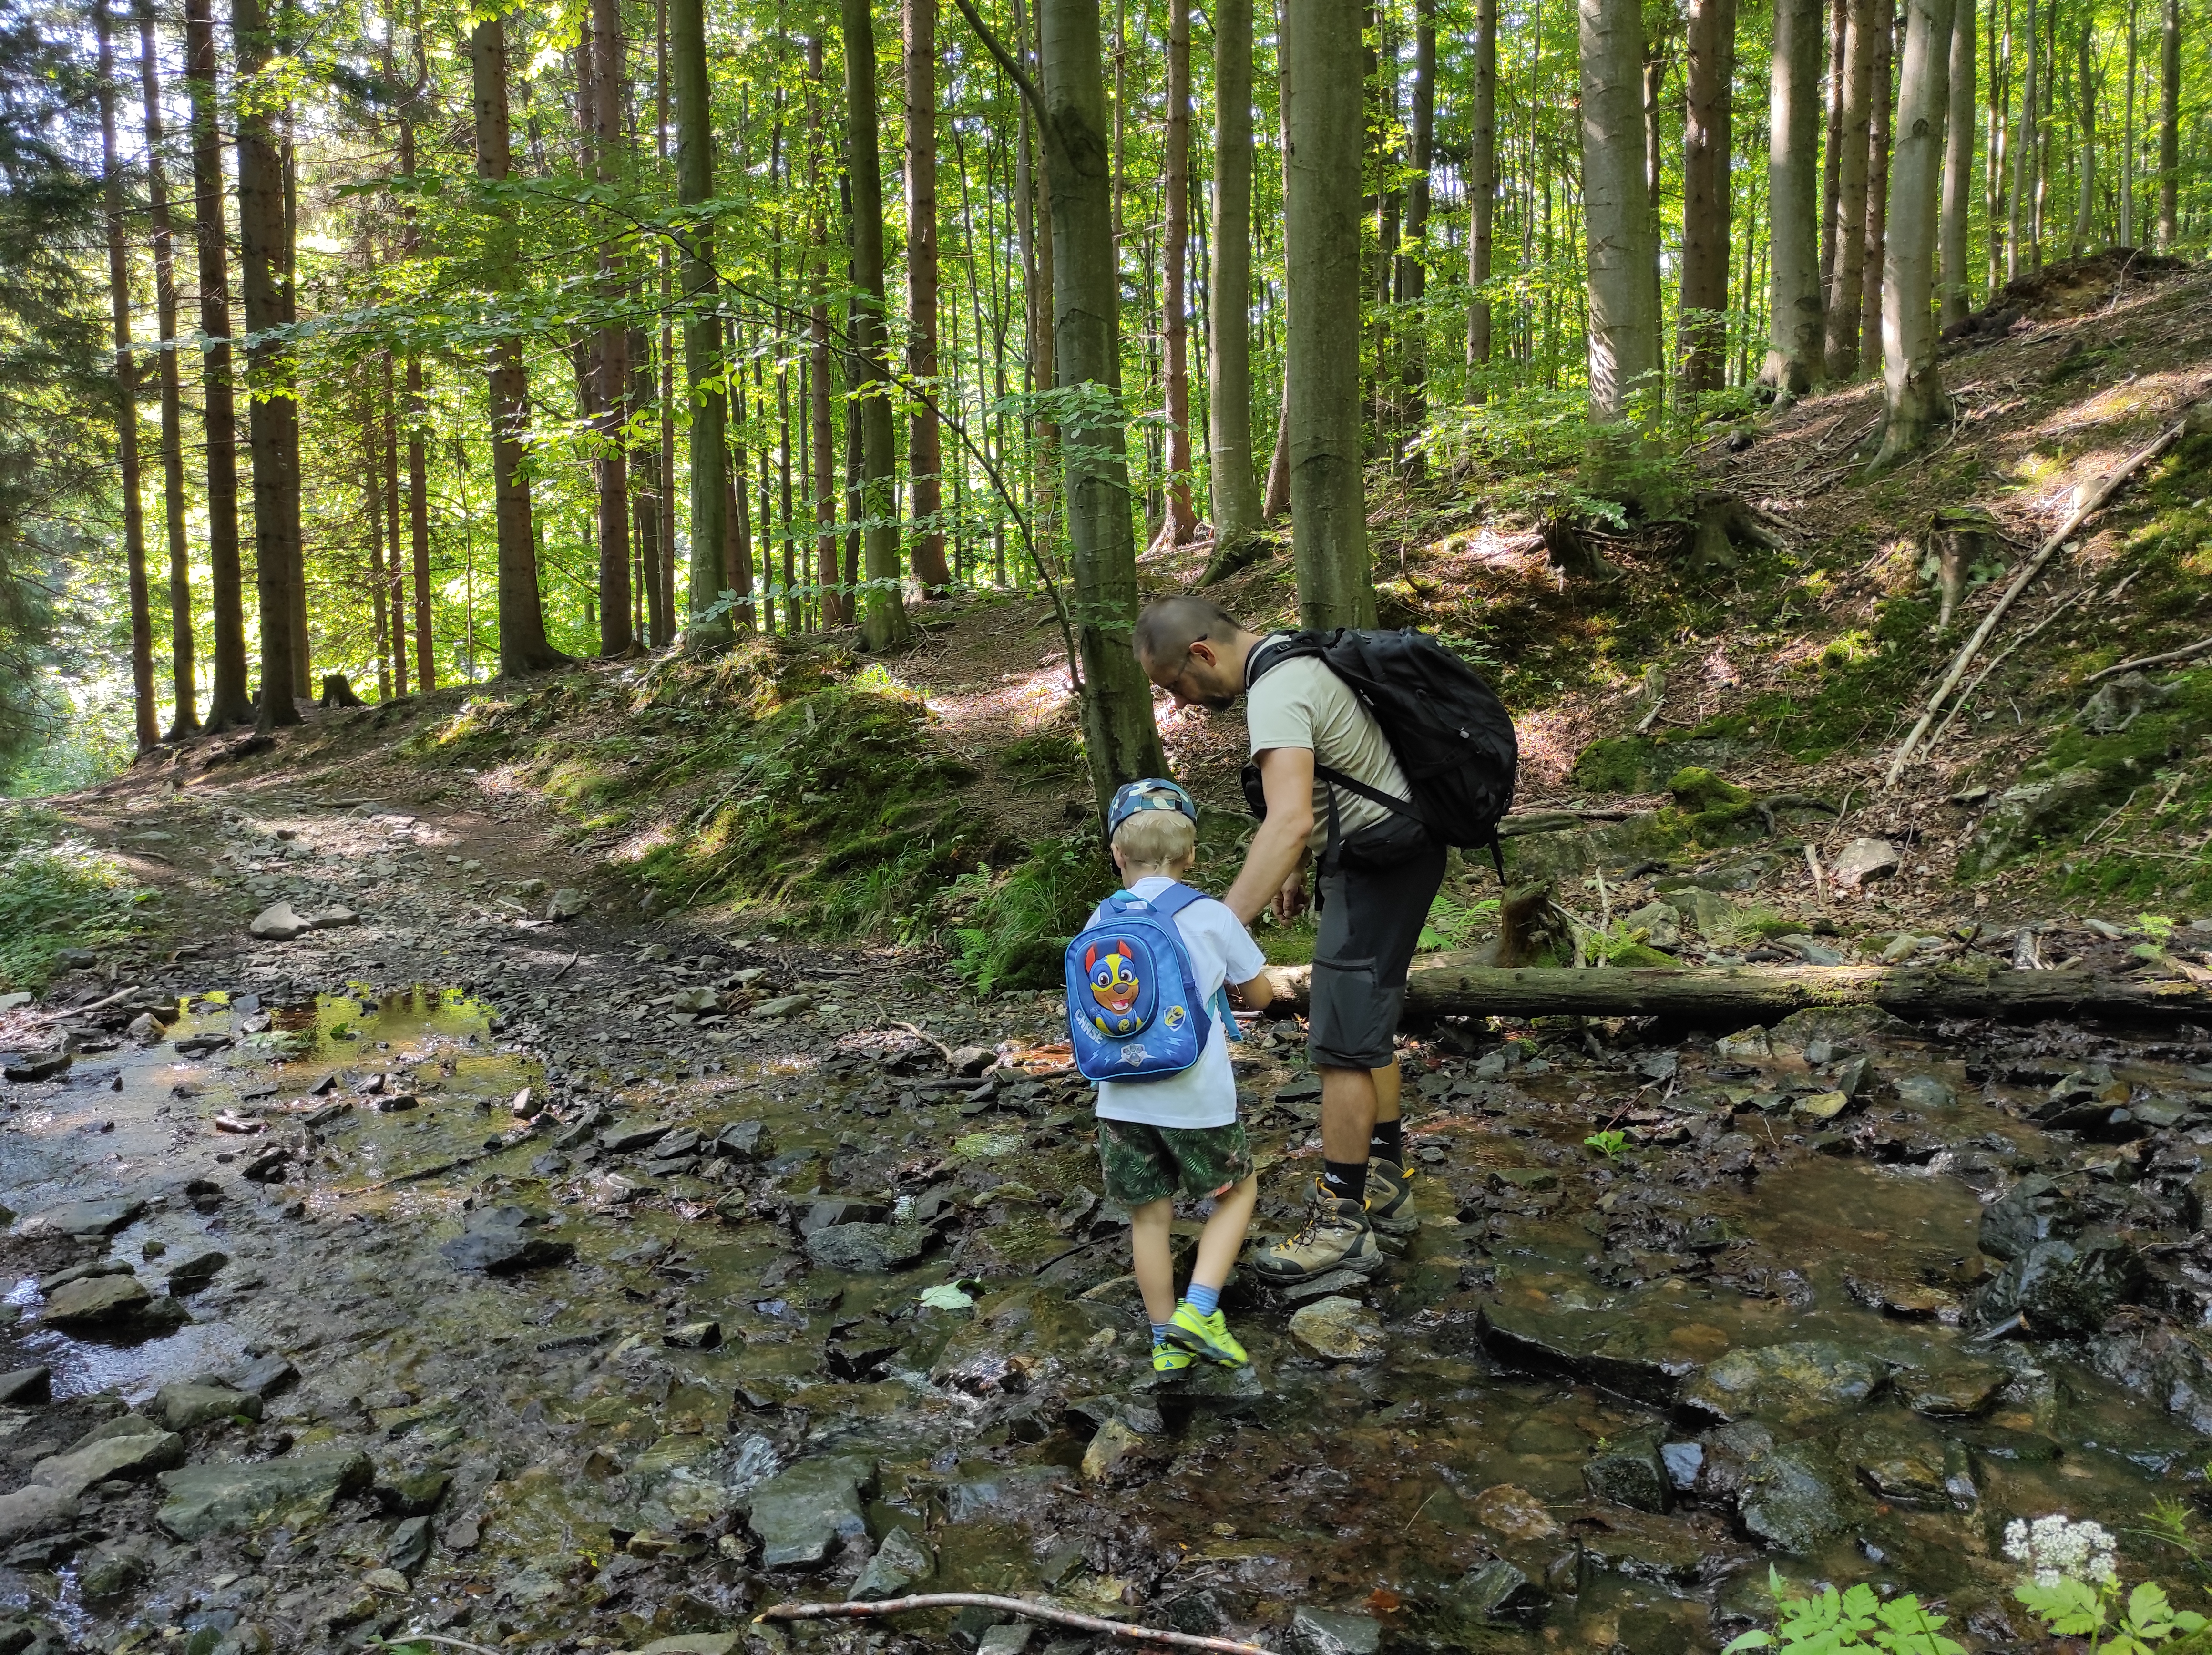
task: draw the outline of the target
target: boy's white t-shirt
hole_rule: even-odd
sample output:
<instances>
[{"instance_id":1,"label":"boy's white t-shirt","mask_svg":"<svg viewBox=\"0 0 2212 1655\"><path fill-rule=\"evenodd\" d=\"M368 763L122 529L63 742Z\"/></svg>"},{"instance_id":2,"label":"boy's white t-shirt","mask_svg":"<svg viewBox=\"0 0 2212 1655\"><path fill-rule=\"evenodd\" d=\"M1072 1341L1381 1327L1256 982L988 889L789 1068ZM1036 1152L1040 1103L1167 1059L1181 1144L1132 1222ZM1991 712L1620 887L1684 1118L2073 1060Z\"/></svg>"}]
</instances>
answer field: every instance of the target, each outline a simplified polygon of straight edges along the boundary
<instances>
[{"instance_id":1,"label":"boy's white t-shirt","mask_svg":"<svg viewBox=\"0 0 2212 1655\"><path fill-rule=\"evenodd\" d=\"M1237 1118L1236 1090L1224 1031L1212 1000L1225 982L1241 984L1257 975L1266 963L1265 955L1231 912L1218 900L1204 896L1172 917L1189 957L1201 1003L1206 1003L1213 1023L1200 1059L1179 1074L1146 1081L1103 1081L1098 1083L1096 1113L1100 1118L1176 1129L1199 1129L1231 1125ZM1176 882L1163 876L1151 876L1129 887L1131 894L1148 900L1158 897ZM1091 924L1109 924L1114 917L1102 906L1091 915Z\"/></svg>"}]
</instances>

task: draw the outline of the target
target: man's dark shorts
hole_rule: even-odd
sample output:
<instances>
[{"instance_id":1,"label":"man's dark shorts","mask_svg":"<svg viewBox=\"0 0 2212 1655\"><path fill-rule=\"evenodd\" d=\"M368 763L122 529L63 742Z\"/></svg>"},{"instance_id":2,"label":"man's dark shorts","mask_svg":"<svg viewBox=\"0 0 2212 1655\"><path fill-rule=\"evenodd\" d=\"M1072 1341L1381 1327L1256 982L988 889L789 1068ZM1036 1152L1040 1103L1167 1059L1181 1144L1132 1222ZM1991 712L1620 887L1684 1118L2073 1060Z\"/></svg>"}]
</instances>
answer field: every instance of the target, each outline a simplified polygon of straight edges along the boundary
<instances>
[{"instance_id":1,"label":"man's dark shorts","mask_svg":"<svg viewBox=\"0 0 2212 1655\"><path fill-rule=\"evenodd\" d=\"M1194 1198L1218 1197L1245 1179L1254 1170L1247 1135L1241 1121L1209 1128L1176 1129L1101 1118L1097 1122L1102 1170L1109 1197L1126 1209L1133 1209L1181 1192Z\"/></svg>"},{"instance_id":2,"label":"man's dark shorts","mask_svg":"<svg viewBox=\"0 0 2212 1655\"><path fill-rule=\"evenodd\" d=\"M1408 965L1444 872L1447 852L1417 823L1395 815L1344 839L1322 862L1316 883L1320 912L1311 983L1308 1057L1316 1066L1370 1070L1388 1067L1395 1058L1395 1034L1403 1006Z\"/></svg>"}]
</instances>

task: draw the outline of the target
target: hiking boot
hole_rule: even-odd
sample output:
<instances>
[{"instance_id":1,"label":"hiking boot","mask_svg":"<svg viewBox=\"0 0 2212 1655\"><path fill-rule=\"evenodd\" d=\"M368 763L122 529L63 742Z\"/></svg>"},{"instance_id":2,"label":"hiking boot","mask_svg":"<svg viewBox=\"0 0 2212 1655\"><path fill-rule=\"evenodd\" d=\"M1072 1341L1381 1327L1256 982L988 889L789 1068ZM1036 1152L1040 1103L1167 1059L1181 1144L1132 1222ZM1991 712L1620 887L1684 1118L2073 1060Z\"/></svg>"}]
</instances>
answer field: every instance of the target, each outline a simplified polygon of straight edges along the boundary
<instances>
[{"instance_id":1,"label":"hiking boot","mask_svg":"<svg viewBox=\"0 0 2212 1655\"><path fill-rule=\"evenodd\" d=\"M1193 1365L1194 1358L1189 1353L1170 1343L1162 1343L1154 1344L1152 1350L1152 1365L1156 1373L1164 1374L1182 1372Z\"/></svg>"},{"instance_id":2,"label":"hiking boot","mask_svg":"<svg viewBox=\"0 0 2212 1655\"><path fill-rule=\"evenodd\" d=\"M1307 1220L1296 1233L1259 1253L1253 1260L1254 1273L1265 1283L1277 1287L1295 1285L1340 1270L1366 1276L1381 1267L1382 1260L1363 1203L1329 1197L1317 1179L1309 1201Z\"/></svg>"},{"instance_id":3,"label":"hiking boot","mask_svg":"<svg viewBox=\"0 0 2212 1655\"><path fill-rule=\"evenodd\" d=\"M1249 1366L1249 1357L1242 1346L1227 1330L1224 1316L1219 1310L1202 1315L1186 1300L1178 1303L1165 1335L1168 1343L1192 1355L1230 1369Z\"/></svg>"},{"instance_id":4,"label":"hiking boot","mask_svg":"<svg viewBox=\"0 0 2212 1655\"><path fill-rule=\"evenodd\" d=\"M1393 1236L1411 1234L1419 1228L1420 1219L1414 1207L1412 1191L1413 1176L1386 1159L1374 1158L1369 1161L1365 1197L1368 1222L1376 1231Z\"/></svg>"}]
</instances>

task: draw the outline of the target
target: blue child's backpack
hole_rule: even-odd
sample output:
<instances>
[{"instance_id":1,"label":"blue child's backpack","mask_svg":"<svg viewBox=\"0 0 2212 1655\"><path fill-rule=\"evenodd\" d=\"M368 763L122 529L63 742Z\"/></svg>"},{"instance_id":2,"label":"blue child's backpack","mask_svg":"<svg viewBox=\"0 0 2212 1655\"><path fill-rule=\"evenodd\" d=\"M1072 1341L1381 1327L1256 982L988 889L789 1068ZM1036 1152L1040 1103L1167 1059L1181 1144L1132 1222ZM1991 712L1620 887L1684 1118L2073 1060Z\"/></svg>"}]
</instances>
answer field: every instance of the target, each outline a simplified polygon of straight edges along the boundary
<instances>
[{"instance_id":1,"label":"blue child's backpack","mask_svg":"<svg viewBox=\"0 0 2212 1655\"><path fill-rule=\"evenodd\" d=\"M1141 1081L1163 1078L1182 1072L1196 1063L1209 1040L1212 1021L1199 994L1192 964L1173 917L1205 894L1178 882L1149 900L1120 890L1102 904L1109 917L1073 937L1065 955L1066 1009L1078 1070L1088 1080ZM1231 1038L1240 1038L1224 993L1218 993L1212 1009Z\"/></svg>"}]
</instances>

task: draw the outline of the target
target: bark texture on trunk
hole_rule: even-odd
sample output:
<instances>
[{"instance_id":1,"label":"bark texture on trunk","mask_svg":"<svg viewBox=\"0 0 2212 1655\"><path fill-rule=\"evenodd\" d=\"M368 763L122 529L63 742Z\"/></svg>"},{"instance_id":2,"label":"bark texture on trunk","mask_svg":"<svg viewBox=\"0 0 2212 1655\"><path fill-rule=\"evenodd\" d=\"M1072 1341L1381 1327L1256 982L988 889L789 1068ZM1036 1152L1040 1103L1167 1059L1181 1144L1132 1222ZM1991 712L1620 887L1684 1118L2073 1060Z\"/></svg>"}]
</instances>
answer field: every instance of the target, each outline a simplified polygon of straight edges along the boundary
<instances>
[{"instance_id":1,"label":"bark texture on trunk","mask_svg":"<svg viewBox=\"0 0 2212 1655\"><path fill-rule=\"evenodd\" d=\"M1651 391L1658 367L1657 319L1651 289L1650 217L1644 117L1644 45L1642 13L1636 0L1580 0L1581 139L1589 274L1589 392L1591 417L1601 423L1617 422L1631 411L1632 399Z\"/></svg>"},{"instance_id":2,"label":"bark texture on trunk","mask_svg":"<svg viewBox=\"0 0 2212 1655\"><path fill-rule=\"evenodd\" d=\"M1469 965L1464 954L1442 953L1418 957L1409 970L1404 1014L1408 1021L1464 1015L1641 1016L1690 1021L1767 1021L1804 1009L1873 1005L1905 1016L1992 1016L2027 1020L2099 1016L2160 1021L2212 1011L2212 991L2186 983L2140 982L2070 970L2013 970L1977 963L1888 967L1747 967L1696 968L1506 968ZM1272 967L1267 973L1285 1009L1304 1011L1309 1003L1310 967Z\"/></svg>"},{"instance_id":3,"label":"bark texture on trunk","mask_svg":"<svg viewBox=\"0 0 2212 1655\"><path fill-rule=\"evenodd\" d=\"M884 240L875 49L869 0L842 0L848 124L847 149L851 191L854 297L848 321L862 440L860 508L866 586L860 605L863 648L879 654L904 644L910 630L903 601L895 480L893 414L886 355Z\"/></svg>"},{"instance_id":4,"label":"bark texture on trunk","mask_svg":"<svg viewBox=\"0 0 2212 1655\"><path fill-rule=\"evenodd\" d=\"M1858 371L1864 260L1869 148L1875 50L1875 0L1849 0L1849 23L1843 84L1844 98L1839 146L1838 186L1832 231L1835 261L1828 290L1826 347L1826 376L1837 381L1851 379Z\"/></svg>"},{"instance_id":5,"label":"bark texture on trunk","mask_svg":"<svg viewBox=\"0 0 2212 1655\"><path fill-rule=\"evenodd\" d=\"M1426 421L1427 322L1423 306L1425 292L1433 158L1437 53L1435 0L1416 0L1413 74L1408 126L1409 173L1405 186L1404 247L1397 260L1396 295L1402 310L1401 379L1404 390L1401 418L1412 435L1412 446L1405 452L1403 471L1410 481L1425 476L1426 446L1422 440Z\"/></svg>"},{"instance_id":6,"label":"bark texture on trunk","mask_svg":"<svg viewBox=\"0 0 2212 1655\"><path fill-rule=\"evenodd\" d=\"M191 114L191 149L193 178L193 230L200 329L204 338L200 390L206 473L204 497L214 659L206 729L217 731L252 719L243 613L243 577L237 506L236 434L228 248L223 206L225 185L218 121L217 60L210 0L185 0L186 82Z\"/></svg>"},{"instance_id":7,"label":"bark texture on trunk","mask_svg":"<svg viewBox=\"0 0 2212 1655\"><path fill-rule=\"evenodd\" d=\"M1498 20L1497 0L1477 0L1469 68L1469 157L1467 184L1469 196L1468 282L1476 295L1469 304L1467 355L1469 366L1486 367L1492 360L1493 315L1491 301L1480 292L1492 275L1496 175L1496 62Z\"/></svg>"},{"instance_id":8,"label":"bark texture on trunk","mask_svg":"<svg viewBox=\"0 0 2212 1655\"><path fill-rule=\"evenodd\" d=\"M2011 143L2013 173L2009 209L2006 272L2008 279L2041 265L2036 204L2039 173L2039 130L2041 64L2038 0L2025 0L2024 40L2021 113Z\"/></svg>"},{"instance_id":9,"label":"bark texture on trunk","mask_svg":"<svg viewBox=\"0 0 2212 1655\"><path fill-rule=\"evenodd\" d=\"M2080 142L2077 168L2078 182L2077 208L2070 237L2069 254L2077 258L2087 251L2094 239L2098 173L2097 82L2094 61L2094 24L2092 16L2083 15L2077 33L2077 64L2075 89Z\"/></svg>"},{"instance_id":10,"label":"bark texture on trunk","mask_svg":"<svg viewBox=\"0 0 2212 1655\"><path fill-rule=\"evenodd\" d=\"M1680 283L1680 350L1682 389L1691 393L1719 389L1725 380L1727 307L1732 253L1729 169L1732 157L1732 89L1735 70L1735 0L1692 0L1686 31L1687 65L1683 173L1683 237Z\"/></svg>"},{"instance_id":11,"label":"bark texture on trunk","mask_svg":"<svg viewBox=\"0 0 2212 1655\"><path fill-rule=\"evenodd\" d=\"M551 669L567 659L547 642L541 603L535 528L522 439L527 420L527 384L520 340L509 337L494 345L488 377L493 431L497 573L497 630L501 675L511 677ZM504 21L495 15L476 23L471 43L477 173L486 179L502 182L512 170ZM515 244L503 223L494 230L494 281L502 292L511 284Z\"/></svg>"},{"instance_id":12,"label":"bark texture on trunk","mask_svg":"<svg viewBox=\"0 0 2212 1655\"><path fill-rule=\"evenodd\" d=\"M1363 8L1358 0L1298 0L1285 8L1280 49L1285 61L1285 249L1288 316L1286 339L1290 494L1300 623L1306 627L1373 627L1377 611L1367 549L1363 466L1360 324L1362 165L1365 132L1363 80L1348 67L1363 60Z\"/></svg>"},{"instance_id":13,"label":"bark texture on trunk","mask_svg":"<svg viewBox=\"0 0 2212 1655\"><path fill-rule=\"evenodd\" d=\"M1209 309L1210 458L1211 503L1217 554L1247 539L1261 524L1261 506L1254 458L1250 336L1251 212L1253 165L1253 0L1218 0L1214 15L1216 118L1213 164L1212 281Z\"/></svg>"},{"instance_id":14,"label":"bark texture on trunk","mask_svg":"<svg viewBox=\"0 0 2212 1655\"><path fill-rule=\"evenodd\" d=\"M1948 101L1939 235L1939 322L1944 328L1963 320L1971 310L1968 269L1971 200L1974 154L1977 70L1975 27L1978 0L1955 5L1948 73Z\"/></svg>"},{"instance_id":15,"label":"bark texture on trunk","mask_svg":"<svg viewBox=\"0 0 2212 1655\"><path fill-rule=\"evenodd\" d=\"M428 427L420 357L410 352L405 361L405 415L409 520L418 688L426 692L436 688L435 655L432 618L426 440ZM409 112L400 119L399 173L411 179L416 169L416 142L410 97ZM419 247L420 232L410 204L402 209L402 252L411 258Z\"/></svg>"},{"instance_id":16,"label":"bark texture on trunk","mask_svg":"<svg viewBox=\"0 0 2212 1655\"><path fill-rule=\"evenodd\" d=\"M140 0L137 13L140 48L140 73L148 160L149 216L155 270L158 330L162 344L156 371L160 403L172 654L173 717L164 740L177 741L199 733L182 429L182 400L176 349L179 316L173 232L167 167L157 33L149 0Z\"/></svg>"},{"instance_id":17,"label":"bark texture on trunk","mask_svg":"<svg viewBox=\"0 0 2212 1655\"><path fill-rule=\"evenodd\" d=\"M98 94L101 127L106 247L111 300L117 403L118 465L122 497L136 745L141 753L159 743L160 731L154 682L150 602L147 567L137 430L138 372L132 348L131 324L131 300L125 228L125 205L118 147L115 72L107 0L94 0Z\"/></svg>"},{"instance_id":18,"label":"bark texture on trunk","mask_svg":"<svg viewBox=\"0 0 2212 1655\"><path fill-rule=\"evenodd\" d=\"M2160 88L2158 146L2159 165L2156 250L2161 255L2172 253L2178 234L2179 121L2180 87L2180 0L2164 0L2160 46Z\"/></svg>"},{"instance_id":19,"label":"bark texture on trunk","mask_svg":"<svg viewBox=\"0 0 2212 1655\"><path fill-rule=\"evenodd\" d=\"M283 171L264 105L242 94L236 125L242 300L252 383L249 412L262 670L258 724L263 729L301 722L293 689L295 679L293 573L297 562L286 473L297 457L296 407L285 385L289 365L280 348L253 339L287 320L281 288L285 193ZM250 83L258 76L272 49L261 0L234 0L233 25L240 82Z\"/></svg>"},{"instance_id":20,"label":"bark texture on trunk","mask_svg":"<svg viewBox=\"0 0 2212 1655\"><path fill-rule=\"evenodd\" d=\"M1778 406L1784 406L1811 390L1822 369L1823 312L1818 239L1814 141L1821 114L1818 90L1822 42L1823 0L1777 0L1770 64L1770 144L1768 173L1770 221L1770 343L1760 380L1775 391Z\"/></svg>"},{"instance_id":21,"label":"bark texture on trunk","mask_svg":"<svg viewBox=\"0 0 2212 1655\"><path fill-rule=\"evenodd\" d=\"M624 439L629 379L627 329L611 319L599 329L594 366L601 450L595 458L600 651L605 656L625 654L632 648L629 478ZM593 88L589 108L594 177L604 185L613 184L622 173L620 112L625 62L618 0L592 0L588 46ZM626 276L621 240L611 235L600 243L599 254L602 301L615 305L623 295Z\"/></svg>"},{"instance_id":22,"label":"bark texture on trunk","mask_svg":"<svg viewBox=\"0 0 2212 1655\"><path fill-rule=\"evenodd\" d=\"M1192 470L1186 266L1189 240L1190 64L1190 0L1170 0L1165 133L1162 312L1166 470L1165 525L1170 543L1181 547L1192 540L1197 523L1188 481Z\"/></svg>"},{"instance_id":23,"label":"bark texture on trunk","mask_svg":"<svg viewBox=\"0 0 2212 1655\"><path fill-rule=\"evenodd\" d=\"M1948 73L1954 0L1905 0L1908 14L1898 111L1898 139L1893 157L1882 322L1886 424L1876 468L1892 464L1921 447L1932 427L1948 415L1937 365L1932 301L1947 113L1949 103Z\"/></svg>"},{"instance_id":24,"label":"bark texture on trunk","mask_svg":"<svg viewBox=\"0 0 2212 1655\"><path fill-rule=\"evenodd\" d=\"M690 539L685 640L693 648L712 648L732 641L735 630L726 613L700 620L716 605L723 587L723 545L726 532L726 398L719 384L723 362L711 223L702 219L685 227L679 279L684 298L684 367L692 407L689 443ZM702 0L669 0L669 73L674 91L678 201L693 207L712 197L714 142Z\"/></svg>"},{"instance_id":25,"label":"bark texture on trunk","mask_svg":"<svg viewBox=\"0 0 2212 1655\"><path fill-rule=\"evenodd\" d=\"M830 334L826 287L831 271L827 209L817 207L810 231L812 244L811 291L808 314L810 355L808 392L813 518L816 525L815 561L820 627L827 630L850 625L853 617L849 597L842 592L836 531L839 516L832 423ZM810 195L819 203L823 136L822 126L824 66L823 42L818 36L807 39L808 178Z\"/></svg>"},{"instance_id":26,"label":"bark texture on trunk","mask_svg":"<svg viewBox=\"0 0 2212 1655\"><path fill-rule=\"evenodd\" d=\"M1867 195L1858 360L1869 367L1881 359L1881 321L1890 161L1893 137L1893 99L1898 0L1876 0L1875 33L1876 53L1870 100Z\"/></svg>"},{"instance_id":27,"label":"bark texture on trunk","mask_svg":"<svg viewBox=\"0 0 2212 1655\"><path fill-rule=\"evenodd\" d=\"M401 549L398 427L399 415L391 355L386 352L381 363L381 421L383 439L380 464L390 557L387 576L393 646L393 675L398 695L409 694L406 609L406 558Z\"/></svg>"},{"instance_id":28,"label":"bark texture on trunk","mask_svg":"<svg viewBox=\"0 0 2212 1655\"><path fill-rule=\"evenodd\" d=\"M935 394L939 365L939 287L937 121L938 0L903 0L906 135L907 273L908 321L908 372ZM927 592L942 591L952 584L945 552L946 537L939 521L943 504L943 441L936 409L918 403L908 418L908 478L915 529L911 561L915 575Z\"/></svg>"},{"instance_id":29,"label":"bark texture on trunk","mask_svg":"<svg viewBox=\"0 0 2212 1655\"><path fill-rule=\"evenodd\" d=\"M1085 396L1060 430L1065 499L1072 549L1074 621L1084 683L1083 724L1094 793L1101 815L1121 782L1164 773L1164 757L1152 715L1152 687L1137 664L1131 643L1138 597L1125 428L1116 397L1119 376L1119 292L1113 247L1110 162L1097 9L1091 0L1045 0L1040 10L1042 90L1047 114L1040 125L1051 201L1057 386Z\"/></svg>"}]
</instances>

